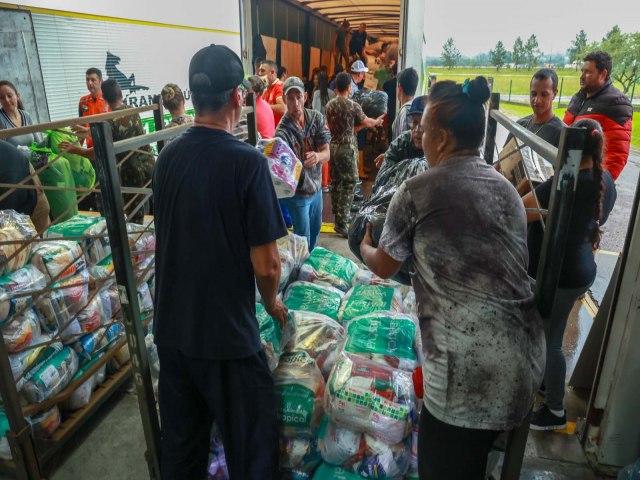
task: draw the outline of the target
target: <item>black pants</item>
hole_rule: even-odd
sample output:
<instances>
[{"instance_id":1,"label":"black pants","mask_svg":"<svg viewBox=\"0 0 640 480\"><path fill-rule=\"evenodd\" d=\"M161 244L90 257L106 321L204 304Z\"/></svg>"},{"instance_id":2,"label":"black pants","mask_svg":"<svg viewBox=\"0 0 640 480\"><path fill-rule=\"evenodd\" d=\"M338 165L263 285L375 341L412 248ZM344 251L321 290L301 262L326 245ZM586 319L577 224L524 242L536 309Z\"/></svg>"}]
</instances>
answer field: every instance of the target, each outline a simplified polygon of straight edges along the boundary
<instances>
[{"instance_id":1,"label":"black pants","mask_svg":"<svg viewBox=\"0 0 640 480\"><path fill-rule=\"evenodd\" d=\"M449 425L437 419L423 406L421 413L418 448L418 457L419 475L421 480L484 480L488 455L495 440L501 432L497 431L469 429Z\"/></svg>"},{"instance_id":2,"label":"black pants","mask_svg":"<svg viewBox=\"0 0 640 480\"><path fill-rule=\"evenodd\" d=\"M223 442L230 480L278 479L278 442L276 404L273 380L263 351L244 359L218 361L188 358L178 350L159 346L158 351L160 363L159 396L162 433L161 480L201 480L206 478L212 422L217 422Z\"/></svg>"}]
</instances>

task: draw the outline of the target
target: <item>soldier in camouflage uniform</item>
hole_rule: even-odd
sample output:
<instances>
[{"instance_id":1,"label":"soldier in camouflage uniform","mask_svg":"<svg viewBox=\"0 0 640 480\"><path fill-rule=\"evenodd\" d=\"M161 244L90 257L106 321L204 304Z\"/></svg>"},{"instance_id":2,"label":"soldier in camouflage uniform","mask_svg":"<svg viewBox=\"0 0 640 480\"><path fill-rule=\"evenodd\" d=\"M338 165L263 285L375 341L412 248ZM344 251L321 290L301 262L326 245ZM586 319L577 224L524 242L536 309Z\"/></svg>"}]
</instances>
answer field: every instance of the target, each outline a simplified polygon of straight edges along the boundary
<instances>
[{"instance_id":1,"label":"soldier in camouflage uniform","mask_svg":"<svg viewBox=\"0 0 640 480\"><path fill-rule=\"evenodd\" d=\"M120 182L122 187L151 188L151 182L155 165L155 159L149 146L147 145L136 149L133 153L129 152L121 153L116 156L118 165L124 158L128 158L119 167ZM140 116L136 114L109 120L114 142L130 138L144 134ZM129 222L142 224L145 214L150 212L150 200L145 200L144 194L123 194L125 213ZM112 111L121 111L132 107L124 105L121 89L115 80L109 79L102 84L102 92ZM82 155L92 160L96 157L93 148L86 149L66 142L60 142L58 146L62 149L66 149L71 153ZM132 217L131 214L143 200L144 204ZM83 127L77 127L74 131L86 133L87 129ZM101 210L101 197L96 197L98 210Z\"/></svg>"},{"instance_id":2,"label":"soldier in camouflage uniform","mask_svg":"<svg viewBox=\"0 0 640 480\"><path fill-rule=\"evenodd\" d=\"M330 157L330 173L332 180L332 189L331 193L332 207L335 218L334 230L347 239L347 223L350 211L358 175L358 150L354 130L355 123L360 127L374 127L382 124L383 118L373 119L365 115L360 105L349 99L351 88L351 77L346 71L337 75L335 82L337 97L326 104L326 112L329 129L331 133Z\"/></svg>"},{"instance_id":3,"label":"soldier in camouflage uniform","mask_svg":"<svg viewBox=\"0 0 640 480\"><path fill-rule=\"evenodd\" d=\"M155 164L155 159L148 144L135 150L118 169L120 177L121 186L126 187L151 188L151 181ZM140 116L136 114L115 119L109 121L112 129L113 141L119 141L144 134ZM150 200L145 201L145 195L123 194L125 212L130 222L142 224L144 216L150 212L149 204ZM126 152L116 155L118 164L132 152ZM143 200L145 204L132 217L128 217ZM127 109L132 107L122 104L111 111L118 111Z\"/></svg>"}]
</instances>

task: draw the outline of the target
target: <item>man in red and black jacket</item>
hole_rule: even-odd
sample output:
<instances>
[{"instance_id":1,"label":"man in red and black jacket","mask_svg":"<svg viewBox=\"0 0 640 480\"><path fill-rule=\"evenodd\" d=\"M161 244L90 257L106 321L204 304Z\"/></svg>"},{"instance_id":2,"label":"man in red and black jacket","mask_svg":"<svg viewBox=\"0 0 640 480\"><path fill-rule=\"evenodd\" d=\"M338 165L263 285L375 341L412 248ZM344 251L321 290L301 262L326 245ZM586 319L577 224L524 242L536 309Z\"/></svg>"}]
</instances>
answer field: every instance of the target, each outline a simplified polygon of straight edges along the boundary
<instances>
[{"instance_id":1,"label":"man in red and black jacket","mask_svg":"<svg viewBox=\"0 0 640 480\"><path fill-rule=\"evenodd\" d=\"M603 166L611 173L615 181L626 164L629 154L632 129L632 119L633 111L631 103L625 95L613 85L610 76L612 68L612 61L610 55L603 51L596 51L588 54L584 59L580 80L581 90L573 96L564 117L565 124L569 126L581 118L590 118L599 122L602 126L606 141L606 158Z\"/></svg>"}]
</instances>

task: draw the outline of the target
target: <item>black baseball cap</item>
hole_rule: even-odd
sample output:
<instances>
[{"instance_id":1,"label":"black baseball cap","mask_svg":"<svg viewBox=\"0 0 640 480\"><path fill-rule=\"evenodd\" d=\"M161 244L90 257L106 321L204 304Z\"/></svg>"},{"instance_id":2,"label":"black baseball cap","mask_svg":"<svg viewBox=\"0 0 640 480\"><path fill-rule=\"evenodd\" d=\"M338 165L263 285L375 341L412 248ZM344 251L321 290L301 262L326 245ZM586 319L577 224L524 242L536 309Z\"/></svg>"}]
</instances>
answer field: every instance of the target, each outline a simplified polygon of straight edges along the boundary
<instances>
[{"instance_id":1,"label":"black baseball cap","mask_svg":"<svg viewBox=\"0 0 640 480\"><path fill-rule=\"evenodd\" d=\"M226 46L212 44L209 46L201 49L192 57L189 68L189 87L192 92L200 94L222 93L233 89L242 83L248 90L251 86L244 78L244 69L241 60L235 52Z\"/></svg>"},{"instance_id":2,"label":"black baseball cap","mask_svg":"<svg viewBox=\"0 0 640 480\"><path fill-rule=\"evenodd\" d=\"M413 101L407 114L410 115L423 115L427 99L427 95L423 96L415 97Z\"/></svg>"}]
</instances>

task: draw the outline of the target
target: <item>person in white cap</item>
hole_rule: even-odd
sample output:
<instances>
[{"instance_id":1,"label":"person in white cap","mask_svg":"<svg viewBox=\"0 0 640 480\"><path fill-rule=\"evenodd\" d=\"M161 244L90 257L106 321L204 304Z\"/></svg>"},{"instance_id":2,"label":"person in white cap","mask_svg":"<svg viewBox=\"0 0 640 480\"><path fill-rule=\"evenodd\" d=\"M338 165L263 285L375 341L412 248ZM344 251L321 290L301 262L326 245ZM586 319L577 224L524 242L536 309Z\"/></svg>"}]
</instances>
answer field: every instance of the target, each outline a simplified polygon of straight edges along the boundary
<instances>
[{"instance_id":1,"label":"person in white cap","mask_svg":"<svg viewBox=\"0 0 640 480\"><path fill-rule=\"evenodd\" d=\"M351 77L352 79L351 94L352 97L359 89L358 84L364 79L365 75L369 70L364 64L362 60L356 60L351 66Z\"/></svg>"}]
</instances>

